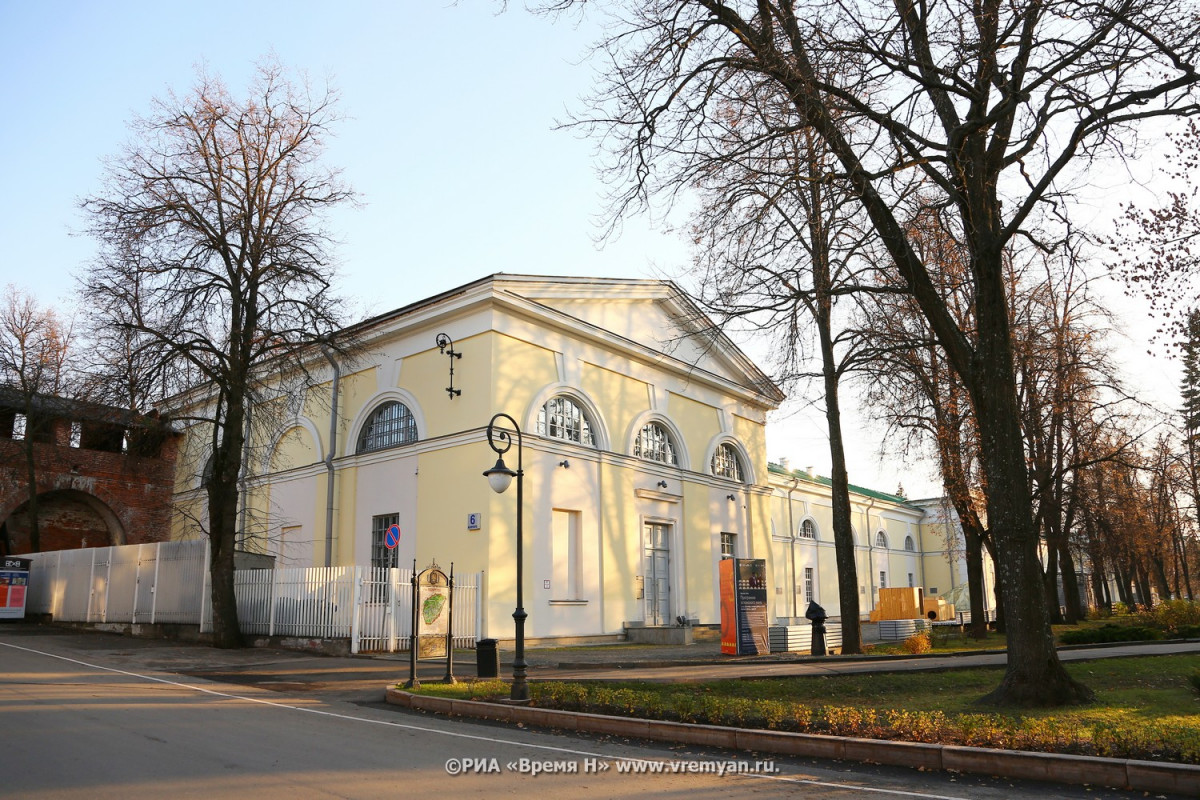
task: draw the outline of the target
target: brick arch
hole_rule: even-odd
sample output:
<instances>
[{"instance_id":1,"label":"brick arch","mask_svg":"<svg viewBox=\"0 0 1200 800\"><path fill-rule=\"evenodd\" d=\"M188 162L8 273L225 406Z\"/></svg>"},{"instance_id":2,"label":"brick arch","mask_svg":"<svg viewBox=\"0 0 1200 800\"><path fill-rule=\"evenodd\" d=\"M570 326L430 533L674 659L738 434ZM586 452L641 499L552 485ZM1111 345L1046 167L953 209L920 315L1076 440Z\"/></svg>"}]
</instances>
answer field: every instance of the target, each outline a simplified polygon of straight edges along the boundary
<instances>
[{"instance_id":1,"label":"brick arch","mask_svg":"<svg viewBox=\"0 0 1200 800\"><path fill-rule=\"evenodd\" d=\"M119 517L108 504L94 495L82 490L69 488L44 491L38 493L40 551L46 551L126 544L126 530ZM27 499L2 512L1 523L7 526L8 539L14 552L28 552L28 524L23 514L29 505Z\"/></svg>"}]
</instances>

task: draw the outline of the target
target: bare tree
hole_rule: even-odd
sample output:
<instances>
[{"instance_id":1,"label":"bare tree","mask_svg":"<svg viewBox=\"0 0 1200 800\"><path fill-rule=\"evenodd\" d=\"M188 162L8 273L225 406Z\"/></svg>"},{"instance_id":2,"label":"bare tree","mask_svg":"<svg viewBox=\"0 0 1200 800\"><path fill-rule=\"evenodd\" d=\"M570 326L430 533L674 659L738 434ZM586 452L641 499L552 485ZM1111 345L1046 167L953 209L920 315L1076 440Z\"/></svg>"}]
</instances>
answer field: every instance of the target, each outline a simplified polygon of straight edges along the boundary
<instances>
[{"instance_id":1,"label":"bare tree","mask_svg":"<svg viewBox=\"0 0 1200 800\"><path fill-rule=\"evenodd\" d=\"M302 376L316 345L329 341L340 326L340 302L331 294L330 235L321 225L323 211L354 198L335 172L319 164L324 140L336 118L332 92L313 93L308 86L287 79L278 64L262 64L246 100L235 99L219 80L202 75L188 95L156 101L151 116L133 121L134 139L121 156L108 163L103 189L81 203L91 218L90 231L102 244L102 256L82 281L84 292L112 315L118 331L126 331L137 355L150 354L166 372L177 369L200 376L205 382L175 404L208 427L210 460L203 479L207 502L207 532L212 544L212 597L216 646L240 646L233 578L240 478L246 466L251 409L270 408L264 401L280 392L279 376Z\"/></svg>"},{"instance_id":2,"label":"bare tree","mask_svg":"<svg viewBox=\"0 0 1200 800\"><path fill-rule=\"evenodd\" d=\"M33 297L9 284L0 303L0 385L15 390L23 419L23 431L9 430L9 434L22 434L28 495L29 546L36 553L41 547L40 537L35 444L48 441L51 434L50 418L40 413L37 407L37 398L45 396L60 396L67 391L72 377L69 359L73 334L71 324L61 320L52 309L42 308Z\"/></svg>"},{"instance_id":3,"label":"bare tree","mask_svg":"<svg viewBox=\"0 0 1200 800\"><path fill-rule=\"evenodd\" d=\"M719 135L725 140L717 150L729 155L714 162L696 181L702 200L691 225L697 253L693 273L698 297L722 324L745 324L773 335L772 357L785 385L816 378L820 383L830 448L832 523L838 574L839 611L845 652L861 652L859 594L839 390L843 375L855 361L855 340L845 329L851 315L844 308L858 292L879 290L868 282L874 271L869 248L872 238L854 194L832 177L833 164L823 142L810 131L790 129L788 106L750 104L744 95L729 102L730 112Z\"/></svg>"},{"instance_id":4,"label":"bare tree","mask_svg":"<svg viewBox=\"0 0 1200 800\"><path fill-rule=\"evenodd\" d=\"M635 210L659 191L677 192L711 161L709 126L727 84L753 82L794 108L796 125L810 128L825 142L971 398L981 435L989 524L995 538L1008 630L1008 665L1004 680L985 700L1001 704L1053 705L1088 701L1092 693L1067 675L1055 653L1043 592L1029 591L1042 580L1017 404L1003 254L1049 200L1062 200L1088 160L1121 150L1124 130L1149 117L1199 112L1193 93L1200 28L1195 6L1164 0L1064 0L1012 4L955 0L937 4L831 0L655 0L630 4L600 51L611 63L586 123L602 132L619 186L612 206L618 215ZM932 185L959 220L968 254L976 328L960 329L904 227L912 206L903 195L916 173ZM831 53L858 63L855 83L830 79L819 69ZM556 10L580 5L584 0L562 0L546 4Z\"/></svg>"},{"instance_id":5,"label":"bare tree","mask_svg":"<svg viewBox=\"0 0 1200 800\"><path fill-rule=\"evenodd\" d=\"M858 326L864 344L863 367L858 374L865 384L865 397L870 414L885 424L888 438L903 437L905 450L932 450L938 465L946 498L956 513L963 535L971 617L970 632L974 638L986 638L988 624L984 591L984 550L994 551L983 508L983 484L979 466L980 439L967 391L942 352L910 294L874 294L874 303L863 306ZM922 209L908 225L914 246L930 269L960 327L970 328L972 307L965 289L968 284L966 252L950 220L942 209L931 206ZM882 282L903 285L903 280L892 270L883 269Z\"/></svg>"}]
</instances>

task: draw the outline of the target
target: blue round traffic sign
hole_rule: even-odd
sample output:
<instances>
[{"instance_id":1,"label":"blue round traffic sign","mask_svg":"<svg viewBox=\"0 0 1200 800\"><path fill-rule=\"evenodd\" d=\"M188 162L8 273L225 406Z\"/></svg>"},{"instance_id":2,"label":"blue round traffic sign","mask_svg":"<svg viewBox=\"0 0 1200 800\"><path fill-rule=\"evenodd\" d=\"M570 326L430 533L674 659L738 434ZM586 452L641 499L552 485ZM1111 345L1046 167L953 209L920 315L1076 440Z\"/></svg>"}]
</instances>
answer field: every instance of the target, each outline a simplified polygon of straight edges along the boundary
<instances>
[{"instance_id":1,"label":"blue round traffic sign","mask_svg":"<svg viewBox=\"0 0 1200 800\"><path fill-rule=\"evenodd\" d=\"M389 528L385 536L385 544L387 548L392 549L398 546L401 535L401 530L399 525L393 524Z\"/></svg>"}]
</instances>

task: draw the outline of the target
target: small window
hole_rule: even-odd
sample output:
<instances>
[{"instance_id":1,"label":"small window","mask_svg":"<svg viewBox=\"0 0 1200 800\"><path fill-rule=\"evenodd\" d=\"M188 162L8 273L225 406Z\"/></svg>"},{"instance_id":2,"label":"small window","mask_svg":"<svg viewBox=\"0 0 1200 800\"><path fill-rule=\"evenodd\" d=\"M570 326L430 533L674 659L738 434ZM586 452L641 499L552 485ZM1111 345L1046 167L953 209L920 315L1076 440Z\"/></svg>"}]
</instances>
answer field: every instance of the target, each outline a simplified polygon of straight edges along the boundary
<instances>
[{"instance_id":1,"label":"small window","mask_svg":"<svg viewBox=\"0 0 1200 800\"><path fill-rule=\"evenodd\" d=\"M814 570L811 566L804 568L804 595L806 604L814 601Z\"/></svg>"},{"instance_id":2,"label":"small window","mask_svg":"<svg viewBox=\"0 0 1200 800\"><path fill-rule=\"evenodd\" d=\"M913 589L915 586L914 578L914 574L910 572L911 573L907 573L908 587Z\"/></svg>"},{"instance_id":3,"label":"small window","mask_svg":"<svg viewBox=\"0 0 1200 800\"><path fill-rule=\"evenodd\" d=\"M360 435L356 452L363 453L399 446L417 441L417 429L415 419L408 407L402 403L393 401L383 404L376 409L363 427Z\"/></svg>"},{"instance_id":4,"label":"small window","mask_svg":"<svg viewBox=\"0 0 1200 800\"><path fill-rule=\"evenodd\" d=\"M799 534L800 538L814 540L817 538L816 533L816 527L814 522L810 519L806 519L802 521Z\"/></svg>"},{"instance_id":5,"label":"small window","mask_svg":"<svg viewBox=\"0 0 1200 800\"><path fill-rule=\"evenodd\" d=\"M736 534L723 532L720 535L721 559L736 558Z\"/></svg>"},{"instance_id":6,"label":"small window","mask_svg":"<svg viewBox=\"0 0 1200 800\"><path fill-rule=\"evenodd\" d=\"M888 549L888 542L885 533L882 531L878 531L875 540L875 546L879 548Z\"/></svg>"},{"instance_id":7,"label":"small window","mask_svg":"<svg viewBox=\"0 0 1200 800\"><path fill-rule=\"evenodd\" d=\"M743 472L741 463L736 450L732 445L726 443L720 445L713 454L710 466L712 474L739 482L743 482Z\"/></svg>"},{"instance_id":8,"label":"small window","mask_svg":"<svg viewBox=\"0 0 1200 800\"><path fill-rule=\"evenodd\" d=\"M649 460L674 465L678 464L675 446L665 428L657 422L649 422L639 433L635 442L634 455Z\"/></svg>"},{"instance_id":9,"label":"small window","mask_svg":"<svg viewBox=\"0 0 1200 800\"><path fill-rule=\"evenodd\" d=\"M578 443L590 447L596 447L591 423L578 404L567 396L558 396L551 399L540 409L537 422L537 432L541 435Z\"/></svg>"},{"instance_id":10,"label":"small window","mask_svg":"<svg viewBox=\"0 0 1200 800\"><path fill-rule=\"evenodd\" d=\"M912 536L906 536L904 543L904 547L905 551L915 552L915 543Z\"/></svg>"},{"instance_id":11,"label":"small window","mask_svg":"<svg viewBox=\"0 0 1200 800\"><path fill-rule=\"evenodd\" d=\"M887 575L886 571L879 571L879 588L883 589L887 588Z\"/></svg>"}]
</instances>

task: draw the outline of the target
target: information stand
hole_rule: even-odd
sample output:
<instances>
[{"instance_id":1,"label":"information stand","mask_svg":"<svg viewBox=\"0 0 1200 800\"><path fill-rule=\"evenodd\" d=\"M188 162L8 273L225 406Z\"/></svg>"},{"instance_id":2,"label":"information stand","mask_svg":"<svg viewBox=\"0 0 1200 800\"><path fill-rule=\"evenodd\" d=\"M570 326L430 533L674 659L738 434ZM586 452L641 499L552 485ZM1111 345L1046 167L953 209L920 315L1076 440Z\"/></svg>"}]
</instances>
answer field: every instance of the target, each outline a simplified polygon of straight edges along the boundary
<instances>
[{"instance_id":1,"label":"information stand","mask_svg":"<svg viewBox=\"0 0 1200 800\"><path fill-rule=\"evenodd\" d=\"M721 601L721 653L733 655L757 655L770 653L767 607L766 574L766 561L761 559L723 559L719 564L719 574Z\"/></svg>"},{"instance_id":2,"label":"information stand","mask_svg":"<svg viewBox=\"0 0 1200 800\"><path fill-rule=\"evenodd\" d=\"M0 619L23 619L25 615L26 599L29 582L29 576L32 560L14 557L4 557L0 571Z\"/></svg>"}]
</instances>

